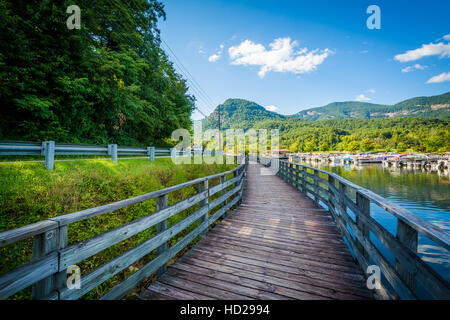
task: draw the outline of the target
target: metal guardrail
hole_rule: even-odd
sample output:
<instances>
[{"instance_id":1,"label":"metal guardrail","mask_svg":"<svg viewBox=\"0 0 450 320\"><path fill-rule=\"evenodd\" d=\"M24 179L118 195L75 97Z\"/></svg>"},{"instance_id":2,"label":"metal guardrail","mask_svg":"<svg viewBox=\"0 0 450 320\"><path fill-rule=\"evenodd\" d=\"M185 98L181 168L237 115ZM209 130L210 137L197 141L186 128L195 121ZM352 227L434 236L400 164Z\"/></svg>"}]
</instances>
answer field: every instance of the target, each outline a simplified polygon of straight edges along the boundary
<instances>
[{"instance_id":1,"label":"metal guardrail","mask_svg":"<svg viewBox=\"0 0 450 320\"><path fill-rule=\"evenodd\" d=\"M54 168L55 156L60 155L99 155L110 156L112 161L117 163L118 159L118 156L136 156L134 155L148 156L152 162L156 156L170 156L172 152L172 148L164 148L148 147L144 148L123 146L118 146L117 144L99 145L75 144L71 144L55 143L54 141L34 142L16 142L0 141L0 156L21 155L32 155L45 157L45 166L48 170L52 170Z\"/></svg>"},{"instance_id":2,"label":"metal guardrail","mask_svg":"<svg viewBox=\"0 0 450 320\"><path fill-rule=\"evenodd\" d=\"M52 218L16 229L0 233L0 248L33 237L33 260L29 263L0 276L0 299L4 299L32 285L33 299L71 300L79 298L156 249L157 253L155 258L108 291L101 299L119 299L149 276L156 272L160 274L164 272L168 261L174 257L198 236L206 233L210 225L220 217L225 216L230 208L241 203L247 163L244 159L244 163L229 171L205 177L132 198L94 208ZM68 246L68 229L71 224L149 200L157 199L157 211L138 219L79 243ZM87 274L82 277L82 285L80 289L70 289L66 286L67 268L154 226L158 226L156 235ZM192 186L197 186L199 193L169 206L167 202L168 194ZM197 204L199 208L184 219L168 228L167 219ZM197 221L199 222L198 226L169 248L168 241ZM219 185L209 186L211 179L219 179ZM211 210L221 205L219 210L210 215ZM210 201L210 197L220 192L219 196ZM233 178L227 180L228 174L234 174Z\"/></svg>"},{"instance_id":3,"label":"metal guardrail","mask_svg":"<svg viewBox=\"0 0 450 320\"><path fill-rule=\"evenodd\" d=\"M369 190L359 186L333 173L299 164L281 160L278 175L303 193L311 195L316 205L325 204L348 243L357 261L364 271L372 264L377 264L392 289L387 288L382 283L380 289L376 289L378 299L417 299L417 289L418 283L428 293L436 299L450 299L450 284L420 258L417 251L418 247L418 235L422 234L447 250L450 250L450 233L445 231ZM371 216L370 208L371 204L378 206L397 219L396 235L392 234ZM371 234L384 245L395 258L395 265L391 264L373 243ZM350 192L355 192L356 198L350 197Z\"/></svg>"}]
</instances>

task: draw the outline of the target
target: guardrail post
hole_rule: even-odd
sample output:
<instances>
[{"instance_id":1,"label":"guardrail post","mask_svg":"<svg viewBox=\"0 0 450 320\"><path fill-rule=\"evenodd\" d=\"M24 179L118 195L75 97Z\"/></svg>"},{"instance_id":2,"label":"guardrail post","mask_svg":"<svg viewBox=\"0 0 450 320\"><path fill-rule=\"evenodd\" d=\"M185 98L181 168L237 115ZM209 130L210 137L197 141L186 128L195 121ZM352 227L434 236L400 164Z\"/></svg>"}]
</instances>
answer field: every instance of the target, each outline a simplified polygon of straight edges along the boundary
<instances>
[{"instance_id":1,"label":"guardrail post","mask_svg":"<svg viewBox=\"0 0 450 320\"><path fill-rule=\"evenodd\" d=\"M167 194L166 194L159 196L157 199L157 211L167 208ZM165 219L165 220L157 224L157 234L164 232L167 228L167 219ZM167 241L157 248L157 256L161 255L163 253L167 250ZM167 264L165 263L164 265L160 267L157 271L157 275L160 276L166 271Z\"/></svg>"},{"instance_id":2,"label":"guardrail post","mask_svg":"<svg viewBox=\"0 0 450 320\"><path fill-rule=\"evenodd\" d=\"M355 212L356 218L356 224L365 239L369 239L370 234L370 230L368 226L359 218L360 213L361 215L370 216L370 200L365 197L358 192L356 192L356 204L359 210L359 212ZM369 255L367 251L365 250L363 245L358 241L356 243L357 248L369 262Z\"/></svg>"},{"instance_id":3,"label":"guardrail post","mask_svg":"<svg viewBox=\"0 0 450 320\"><path fill-rule=\"evenodd\" d=\"M397 219L397 239L403 244L407 247L412 250L413 253L417 254L418 240L418 232L405 223L399 219ZM415 273L409 272L407 267L404 267L396 258L396 269L400 277L413 293L417 292L416 291L416 284ZM395 296L398 300L398 295L396 292Z\"/></svg>"},{"instance_id":4,"label":"guardrail post","mask_svg":"<svg viewBox=\"0 0 450 320\"><path fill-rule=\"evenodd\" d=\"M58 228L55 228L38 235L33 238L33 261L38 260L43 257L49 254L58 250ZM48 299L50 295L55 293L56 286L55 275L53 275L39 281L32 285L32 299L39 300Z\"/></svg>"},{"instance_id":5,"label":"guardrail post","mask_svg":"<svg viewBox=\"0 0 450 320\"><path fill-rule=\"evenodd\" d=\"M200 225L206 221L209 217L209 198L207 195L206 199L200 201L199 204L199 209L201 209L204 207L208 208L207 209L204 215L199 219L199 223ZM198 186L198 191L199 193L209 189L208 188L209 181L207 180L204 181L199 183ZM201 234L201 236L203 236L207 233L208 229L205 229Z\"/></svg>"},{"instance_id":6,"label":"guardrail post","mask_svg":"<svg viewBox=\"0 0 450 320\"><path fill-rule=\"evenodd\" d=\"M55 145L55 142L53 141L44 141L43 144L45 160L45 166L47 170L53 170L54 168Z\"/></svg>"},{"instance_id":7,"label":"guardrail post","mask_svg":"<svg viewBox=\"0 0 450 320\"><path fill-rule=\"evenodd\" d=\"M155 147L147 147L147 154L150 158L150 161L153 162L155 158Z\"/></svg>"},{"instance_id":8,"label":"guardrail post","mask_svg":"<svg viewBox=\"0 0 450 320\"><path fill-rule=\"evenodd\" d=\"M117 158L118 160L117 151L117 144L108 144L108 154L111 155L111 158L113 162L117 164Z\"/></svg>"}]
</instances>

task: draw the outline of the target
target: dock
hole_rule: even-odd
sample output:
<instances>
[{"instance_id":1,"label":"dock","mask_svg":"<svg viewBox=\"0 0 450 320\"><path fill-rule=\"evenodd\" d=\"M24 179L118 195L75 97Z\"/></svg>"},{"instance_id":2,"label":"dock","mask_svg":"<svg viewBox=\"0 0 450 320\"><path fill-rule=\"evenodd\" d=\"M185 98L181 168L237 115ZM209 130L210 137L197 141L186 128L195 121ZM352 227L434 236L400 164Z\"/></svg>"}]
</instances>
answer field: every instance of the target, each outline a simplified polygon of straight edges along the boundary
<instances>
[{"instance_id":1,"label":"dock","mask_svg":"<svg viewBox=\"0 0 450 320\"><path fill-rule=\"evenodd\" d=\"M330 299L372 299L373 295L366 285L366 281L361 269L355 262L330 214L324 209L316 206L312 200L275 175L261 175L260 171L270 171L260 164L248 165L247 177L242 203L234 212L213 229L193 248L173 265L168 267L167 272L141 294L140 299L146 300L165 299L311 299L319 300Z\"/></svg>"}]
</instances>

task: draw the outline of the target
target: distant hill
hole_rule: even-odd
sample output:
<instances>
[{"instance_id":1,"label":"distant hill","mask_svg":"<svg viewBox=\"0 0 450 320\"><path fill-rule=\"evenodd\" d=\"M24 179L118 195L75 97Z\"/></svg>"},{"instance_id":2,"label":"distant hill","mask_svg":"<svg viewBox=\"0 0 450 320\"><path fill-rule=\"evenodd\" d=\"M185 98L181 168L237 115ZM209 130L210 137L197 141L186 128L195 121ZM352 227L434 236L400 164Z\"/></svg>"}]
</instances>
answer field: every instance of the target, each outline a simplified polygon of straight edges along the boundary
<instances>
[{"instance_id":1,"label":"distant hill","mask_svg":"<svg viewBox=\"0 0 450 320\"><path fill-rule=\"evenodd\" d=\"M363 119L382 118L407 117L424 117L441 118L450 119L450 92L441 95L429 97L418 97L406 100L393 105L384 105L353 101L345 102L334 102L322 107L303 110L292 116L308 120L338 119L355 118Z\"/></svg>"},{"instance_id":2,"label":"distant hill","mask_svg":"<svg viewBox=\"0 0 450 320\"><path fill-rule=\"evenodd\" d=\"M224 103L220 105L221 117L221 129L236 128L242 128L244 129L253 127L256 122L267 120L281 120L287 117L277 113L269 111L257 103L241 99L227 99ZM218 127L218 106L207 118L203 120L203 126L205 129L216 128Z\"/></svg>"},{"instance_id":3,"label":"distant hill","mask_svg":"<svg viewBox=\"0 0 450 320\"><path fill-rule=\"evenodd\" d=\"M309 120L346 119L364 119L387 118L412 117L433 118L450 119L450 91L441 95L426 97L418 97L402 101L394 105L384 105L353 101L343 102L334 102L325 106L303 110L293 115L281 115L275 112L269 111L262 106L254 102L243 99L227 99L221 106L221 125L222 129L233 128L238 128L247 129L264 120L291 120L298 119ZM203 120L203 127L206 129L218 127L218 106L211 115Z\"/></svg>"},{"instance_id":4,"label":"distant hill","mask_svg":"<svg viewBox=\"0 0 450 320\"><path fill-rule=\"evenodd\" d=\"M249 129L278 129L280 134L280 147L289 149L294 152L331 151L355 151L438 152L450 152L450 92L442 95L433 97L422 97L409 99L391 106L357 102L335 102L323 107L305 110L293 115L287 116L269 111L257 103L241 99L228 99L220 106L222 130L230 128ZM203 120L203 129L218 129L218 107L212 114Z\"/></svg>"}]
</instances>

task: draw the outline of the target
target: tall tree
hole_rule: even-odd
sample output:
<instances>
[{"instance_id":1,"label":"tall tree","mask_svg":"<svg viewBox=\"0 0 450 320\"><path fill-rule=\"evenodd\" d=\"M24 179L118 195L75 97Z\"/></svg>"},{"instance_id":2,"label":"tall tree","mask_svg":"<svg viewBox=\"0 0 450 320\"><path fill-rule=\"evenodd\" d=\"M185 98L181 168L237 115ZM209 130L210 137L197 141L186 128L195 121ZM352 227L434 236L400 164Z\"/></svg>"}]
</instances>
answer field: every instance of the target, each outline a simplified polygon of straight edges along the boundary
<instances>
[{"instance_id":1,"label":"tall tree","mask_svg":"<svg viewBox=\"0 0 450 320\"><path fill-rule=\"evenodd\" d=\"M51 139L63 142L84 142L101 143L114 142L122 144L151 144L160 143L177 127L190 128L190 118L194 105L194 98L187 94L186 82L176 71L161 47L157 24L160 19L166 19L163 4L156 0L80 0L76 3L81 9L81 29L68 29L65 22L70 16L66 11L73 1L53 0L32 1L28 0L0 0L0 128L0 139L41 140Z\"/></svg>"}]
</instances>

